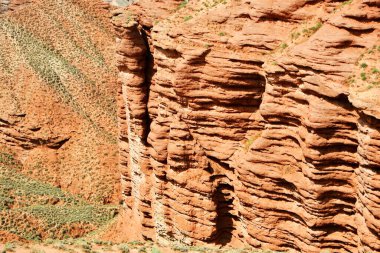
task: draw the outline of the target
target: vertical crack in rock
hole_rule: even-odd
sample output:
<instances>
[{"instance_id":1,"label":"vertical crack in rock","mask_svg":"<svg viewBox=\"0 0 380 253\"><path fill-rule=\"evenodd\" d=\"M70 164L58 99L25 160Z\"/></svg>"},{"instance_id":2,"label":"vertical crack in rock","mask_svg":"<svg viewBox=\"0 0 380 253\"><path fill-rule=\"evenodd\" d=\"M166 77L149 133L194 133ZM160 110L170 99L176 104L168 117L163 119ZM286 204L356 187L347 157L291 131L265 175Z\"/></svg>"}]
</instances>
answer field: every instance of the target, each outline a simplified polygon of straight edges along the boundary
<instances>
[{"instance_id":1,"label":"vertical crack in rock","mask_svg":"<svg viewBox=\"0 0 380 253\"><path fill-rule=\"evenodd\" d=\"M238 211L239 207L238 199L237 199L234 185L238 185L237 179L232 168L231 168L226 164L221 163L210 157L210 173L212 174L210 178L213 182L215 186L212 198L215 206L216 217L215 220L215 227L216 229L214 233L210 238L210 242L226 245L232 242L234 237L242 237L241 230L242 230L241 223Z\"/></svg>"},{"instance_id":2,"label":"vertical crack in rock","mask_svg":"<svg viewBox=\"0 0 380 253\"><path fill-rule=\"evenodd\" d=\"M232 236L232 232L234 229L234 221L238 218L232 214L233 210L233 202L234 198L233 198L232 194L234 190L233 186L224 183L220 183L216 189L216 191L214 194L213 199L216 204L216 211L217 215L216 220L216 238L218 242L225 245L231 242Z\"/></svg>"},{"instance_id":3,"label":"vertical crack in rock","mask_svg":"<svg viewBox=\"0 0 380 253\"><path fill-rule=\"evenodd\" d=\"M149 177L149 163L147 153L146 139L149 132L149 116L147 110L147 104L149 93L149 66L151 66L147 45L135 21L131 21L124 15L118 12L118 16L114 19L118 38L118 44L117 48L119 57L118 59L119 79L122 87L120 117L120 138L122 169L126 163L128 168L122 171L122 183L126 206L135 211L132 216L143 224L149 224L149 220L152 218L149 210L151 201L149 197L150 186L147 177Z\"/></svg>"}]
</instances>

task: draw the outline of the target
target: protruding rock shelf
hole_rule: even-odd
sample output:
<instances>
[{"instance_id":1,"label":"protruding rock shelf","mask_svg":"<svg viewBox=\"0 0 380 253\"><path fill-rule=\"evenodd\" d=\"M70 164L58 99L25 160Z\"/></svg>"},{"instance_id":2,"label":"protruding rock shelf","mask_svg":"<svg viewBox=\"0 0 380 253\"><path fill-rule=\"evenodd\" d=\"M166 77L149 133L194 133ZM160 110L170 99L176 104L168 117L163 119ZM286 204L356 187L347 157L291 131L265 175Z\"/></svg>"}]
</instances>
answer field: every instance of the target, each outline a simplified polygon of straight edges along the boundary
<instances>
[{"instance_id":1,"label":"protruding rock shelf","mask_svg":"<svg viewBox=\"0 0 380 253\"><path fill-rule=\"evenodd\" d=\"M380 0L327 1L191 0L140 0L126 9L114 11L113 21L117 34L117 57L120 85L119 115L121 162L125 207L144 237L164 242L177 241L190 244L207 243L245 245L282 251L294 250L304 252L380 252L380 119L378 97L379 92L380 16Z\"/></svg>"}]
</instances>

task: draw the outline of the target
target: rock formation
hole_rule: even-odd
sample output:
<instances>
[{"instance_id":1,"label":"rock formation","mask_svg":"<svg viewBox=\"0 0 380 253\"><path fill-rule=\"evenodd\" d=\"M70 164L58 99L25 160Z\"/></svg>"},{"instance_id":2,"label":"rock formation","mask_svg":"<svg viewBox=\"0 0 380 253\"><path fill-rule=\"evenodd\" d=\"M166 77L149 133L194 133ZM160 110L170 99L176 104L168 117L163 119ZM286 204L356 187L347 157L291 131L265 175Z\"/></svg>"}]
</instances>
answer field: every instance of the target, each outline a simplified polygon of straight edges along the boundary
<instances>
[{"instance_id":1,"label":"rock formation","mask_svg":"<svg viewBox=\"0 0 380 253\"><path fill-rule=\"evenodd\" d=\"M123 7L127 6L133 3L136 0L102 0L105 2L103 3L110 4L112 6Z\"/></svg>"},{"instance_id":2,"label":"rock formation","mask_svg":"<svg viewBox=\"0 0 380 253\"><path fill-rule=\"evenodd\" d=\"M18 7L22 5L24 5L30 2L30 0L0 0L0 14L4 13L10 10L11 11L15 10Z\"/></svg>"},{"instance_id":3,"label":"rock formation","mask_svg":"<svg viewBox=\"0 0 380 253\"><path fill-rule=\"evenodd\" d=\"M380 252L380 117L379 108L380 0L320 1L197 0L183 1L141 0L126 9L114 11L113 21L117 34L117 57L120 87L119 115L122 185L126 209L142 232L143 237L165 242L174 240L190 244L206 242L210 243L240 245L248 244L255 247L286 251L319 252L323 250L351 252Z\"/></svg>"}]
</instances>

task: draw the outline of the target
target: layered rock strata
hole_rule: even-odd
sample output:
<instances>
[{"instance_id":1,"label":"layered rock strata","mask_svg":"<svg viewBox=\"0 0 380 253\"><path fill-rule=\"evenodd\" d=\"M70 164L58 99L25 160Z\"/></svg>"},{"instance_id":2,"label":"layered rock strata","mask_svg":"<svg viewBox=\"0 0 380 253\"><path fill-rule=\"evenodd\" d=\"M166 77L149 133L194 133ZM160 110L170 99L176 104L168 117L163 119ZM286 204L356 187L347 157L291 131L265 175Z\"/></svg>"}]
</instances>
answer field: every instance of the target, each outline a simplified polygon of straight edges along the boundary
<instances>
[{"instance_id":1,"label":"layered rock strata","mask_svg":"<svg viewBox=\"0 0 380 253\"><path fill-rule=\"evenodd\" d=\"M285 251L319 252L323 250L351 252L380 252L380 179L379 175L380 163L380 119L376 99L379 92L379 70L380 40L379 35L380 1L257 1L148 1L140 0L126 10L115 11L113 20L117 34L117 55L120 86L119 122L125 208L130 211L132 219L141 229L144 237L164 242L175 240L190 244L209 243L240 245L248 244L254 247Z\"/></svg>"}]
</instances>

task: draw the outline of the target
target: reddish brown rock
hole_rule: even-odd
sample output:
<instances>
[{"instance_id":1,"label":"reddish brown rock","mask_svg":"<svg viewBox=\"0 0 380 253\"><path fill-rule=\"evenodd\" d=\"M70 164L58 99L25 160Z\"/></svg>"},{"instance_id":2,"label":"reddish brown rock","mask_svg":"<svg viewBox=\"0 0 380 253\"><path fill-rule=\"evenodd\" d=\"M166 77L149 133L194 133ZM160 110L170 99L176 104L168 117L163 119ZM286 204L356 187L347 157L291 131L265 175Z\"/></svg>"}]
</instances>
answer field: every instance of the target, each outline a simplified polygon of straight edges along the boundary
<instances>
[{"instance_id":1,"label":"reddish brown rock","mask_svg":"<svg viewBox=\"0 0 380 253\"><path fill-rule=\"evenodd\" d=\"M379 116L375 101L376 96L364 97L358 80L363 79L358 61L369 58L366 82L373 81L371 92L378 92L379 74L375 71L379 58L372 55L380 51L379 1L349 1L343 2L321 1L189 1L141 1L127 9L114 12L114 22L118 36L119 78L123 88L120 120L125 188L126 209L132 213L133 222L141 227L144 237L164 242L175 240L190 244L207 243L242 245L285 251L319 252L324 250L355 252L380 251L379 220L380 215L379 184Z\"/></svg>"}]
</instances>

